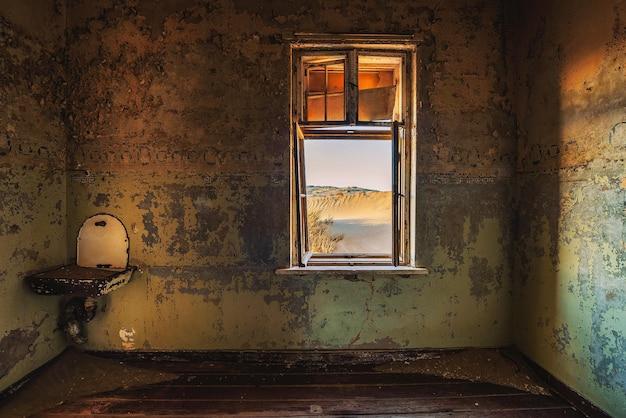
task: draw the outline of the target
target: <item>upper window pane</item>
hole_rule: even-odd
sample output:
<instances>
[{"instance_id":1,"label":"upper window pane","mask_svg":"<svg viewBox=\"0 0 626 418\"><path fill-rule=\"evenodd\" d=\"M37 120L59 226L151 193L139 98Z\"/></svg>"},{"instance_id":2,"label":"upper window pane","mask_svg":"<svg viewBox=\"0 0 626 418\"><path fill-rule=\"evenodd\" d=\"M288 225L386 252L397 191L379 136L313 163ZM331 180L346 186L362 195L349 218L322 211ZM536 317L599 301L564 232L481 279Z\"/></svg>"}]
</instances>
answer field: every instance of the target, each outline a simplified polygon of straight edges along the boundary
<instances>
[{"instance_id":1,"label":"upper window pane","mask_svg":"<svg viewBox=\"0 0 626 418\"><path fill-rule=\"evenodd\" d=\"M303 58L304 70L304 101L306 120L315 122L332 121L341 121L345 120L345 61L344 57L328 57L312 56Z\"/></svg>"},{"instance_id":2,"label":"upper window pane","mask_svg":"<svg viewBox=\"0 0 626 418\"><path fill-rule=\"evenodd\" d=\"M359 98L358 117L359 121L387 121L400 120L401 110L400 106L402 89L401 69L402 57L390 56L358 55L358 74Z\"/></svg>"}]
</instances>

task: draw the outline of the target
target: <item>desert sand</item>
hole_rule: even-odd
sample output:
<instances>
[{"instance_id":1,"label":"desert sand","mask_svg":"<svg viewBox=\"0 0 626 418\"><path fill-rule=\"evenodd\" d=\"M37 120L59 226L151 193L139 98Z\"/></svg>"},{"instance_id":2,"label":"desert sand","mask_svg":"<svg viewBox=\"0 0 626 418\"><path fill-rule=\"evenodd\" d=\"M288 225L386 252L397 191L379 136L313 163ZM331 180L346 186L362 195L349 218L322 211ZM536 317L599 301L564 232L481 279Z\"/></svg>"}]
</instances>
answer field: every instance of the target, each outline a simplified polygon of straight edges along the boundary
<instances>
[{"instance_id":1,"label":"desert sand","mask_svg":"<svg viewBox=\"0 0 626 418\"><path fill-rule=\"evenodd\" d=\"M327 186L310 186L307 191L307 209L309 213L320 213L320 219L333 221L328 228L332 234L342 235L344 237L337 243L333 253L390 253L392 240L391 219L391 192L365 189L353 187L347 188L342 188Z\"/></svg>"}]
</instances>

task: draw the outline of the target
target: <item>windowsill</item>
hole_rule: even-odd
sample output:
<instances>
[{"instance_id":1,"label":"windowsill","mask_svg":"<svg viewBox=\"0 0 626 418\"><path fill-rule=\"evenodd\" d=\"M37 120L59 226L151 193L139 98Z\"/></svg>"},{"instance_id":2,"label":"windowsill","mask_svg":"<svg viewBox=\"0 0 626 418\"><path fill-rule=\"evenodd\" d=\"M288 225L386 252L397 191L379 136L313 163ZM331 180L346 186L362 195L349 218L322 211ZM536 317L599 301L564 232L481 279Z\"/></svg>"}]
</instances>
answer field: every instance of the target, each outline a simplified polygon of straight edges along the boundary
<instances>
[{"instance_id":1,"label":"windowsill","mask_svg":"<svg viewBox=\"0 0 626 418\"><path fill-rule=\"evenodd\" d=\"M308 266L306 267L300 267L280 268L274 272L278 275L295 275L299 276L320 274L329 275L349 275L362 274L385 275L411 276L418 275L427 275L429 271L425 268L402 266L318 266Z\"/></svg>"}]
</instances>

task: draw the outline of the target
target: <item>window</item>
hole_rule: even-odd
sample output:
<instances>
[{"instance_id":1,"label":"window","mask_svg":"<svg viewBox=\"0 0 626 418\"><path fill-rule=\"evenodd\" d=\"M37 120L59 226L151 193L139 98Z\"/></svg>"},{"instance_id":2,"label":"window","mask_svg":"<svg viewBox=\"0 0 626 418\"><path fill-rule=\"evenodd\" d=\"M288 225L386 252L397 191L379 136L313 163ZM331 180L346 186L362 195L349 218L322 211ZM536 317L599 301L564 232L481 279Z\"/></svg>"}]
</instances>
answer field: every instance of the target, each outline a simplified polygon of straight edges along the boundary
<instances>
[{"instance_id":1,"label":"window","mask_svg":"<svg viewBox=\"0 0 626 418\"><path fill-rule=\"evenodd\" d=\"M415 103L415 44L402 37L386 36L381 38L356 35L357 39L342 36L328 37L311 36L299 39L292 44L292 121L293 129L292 156L292 266L412 266L414 262L413 232L414 228L414 180L411 174L414 164L413 138Z\"/></svg>"}]
</instances>

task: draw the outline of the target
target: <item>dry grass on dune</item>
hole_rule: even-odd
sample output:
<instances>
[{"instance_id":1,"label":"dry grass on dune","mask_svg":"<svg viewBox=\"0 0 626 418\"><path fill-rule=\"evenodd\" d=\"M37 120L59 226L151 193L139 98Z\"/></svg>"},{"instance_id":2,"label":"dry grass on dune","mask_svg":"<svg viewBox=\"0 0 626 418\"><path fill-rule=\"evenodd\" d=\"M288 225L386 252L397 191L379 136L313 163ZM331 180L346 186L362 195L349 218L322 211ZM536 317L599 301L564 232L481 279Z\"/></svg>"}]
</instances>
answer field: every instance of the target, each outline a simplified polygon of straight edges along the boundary
<instances>
[{"instance_id":1,"label":"dry grass on dune","mask_svg":"<svg viewBox=\"0 0 626 418\"><path fill-rule=\"evenodd\" d=\"M308 224L309 246L311 251L315 253L330 253L334 252L337 246L337 243L343 239L343 235L337 234L333 234L330 230L332 223L332 219L322 219L320 211L314 211L308 213Z\"/></svg>"}]
</instances>

